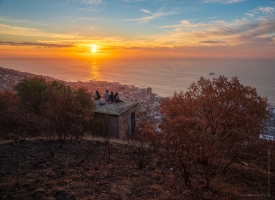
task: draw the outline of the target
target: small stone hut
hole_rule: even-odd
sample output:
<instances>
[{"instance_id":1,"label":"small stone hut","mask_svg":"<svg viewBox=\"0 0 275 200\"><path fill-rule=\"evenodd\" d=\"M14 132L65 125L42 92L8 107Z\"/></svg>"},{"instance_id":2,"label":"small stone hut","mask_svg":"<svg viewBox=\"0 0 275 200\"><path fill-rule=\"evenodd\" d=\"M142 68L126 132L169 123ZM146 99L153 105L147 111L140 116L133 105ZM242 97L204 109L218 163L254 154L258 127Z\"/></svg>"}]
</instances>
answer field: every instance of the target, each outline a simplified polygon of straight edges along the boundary
<instances>
[{"instance_id":1,"label":"small stone hut","mask_svg":"<svg viewBox=\"0 0 275 200\"><path fill-rule=\"evenodd\" d=\"M136 102L128 102L110 103L106 103L107 102L100 100L96 100L98 101L95 101L96 106L94 118L101 119L104 123L104 130L108 132L108 136L112 138L125 139L127 138L127 134L132 135L134 135L135 127L135 121L138 103ZM106 104L104 105L99 105L103 103L104 103Z\"/></svg>"}]
</instances>

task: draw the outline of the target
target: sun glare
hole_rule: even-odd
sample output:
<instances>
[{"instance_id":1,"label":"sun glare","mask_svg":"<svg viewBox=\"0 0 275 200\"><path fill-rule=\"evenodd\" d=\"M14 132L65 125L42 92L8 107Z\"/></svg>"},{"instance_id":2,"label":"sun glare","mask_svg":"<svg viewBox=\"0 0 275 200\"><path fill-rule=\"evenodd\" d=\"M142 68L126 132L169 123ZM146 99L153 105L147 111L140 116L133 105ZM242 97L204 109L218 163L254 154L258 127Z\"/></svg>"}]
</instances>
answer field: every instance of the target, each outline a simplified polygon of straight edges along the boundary
<instances>
[{"instance_id":1,"label":"sun glare","mask_svg":"<svg viewBox=\"0 0 275 200\"><path fill-rule=\"evenodd\" d=\"M91 44L91 50L93 53L97 52L97 45L93 44L92 46Z\"/></svg>"}]
</instances>

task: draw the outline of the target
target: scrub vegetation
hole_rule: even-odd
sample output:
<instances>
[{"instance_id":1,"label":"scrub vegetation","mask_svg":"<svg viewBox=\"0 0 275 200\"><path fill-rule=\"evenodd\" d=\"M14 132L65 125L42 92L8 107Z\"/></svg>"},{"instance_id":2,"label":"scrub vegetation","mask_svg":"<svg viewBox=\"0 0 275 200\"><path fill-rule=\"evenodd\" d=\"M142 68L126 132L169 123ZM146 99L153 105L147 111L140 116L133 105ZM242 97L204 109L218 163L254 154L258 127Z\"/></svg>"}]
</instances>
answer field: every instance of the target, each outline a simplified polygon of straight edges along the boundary
<instances>
[{"instance_id":1,"label":"scrub vegetation","mask_svg":"<svg viewBox=\"0 0 275 200\"><path fill-rule=\"evenodd\" d=\"M35 78L23 80L15 86L14 91L0 91L0 134L3 142L0 146L0 199L7 199L169 199L247 199L252 198L273 199L275 194L275 145L271 142L259 140L259 134L265 131L265 123L268 118L267 107L267 101L257 94L256 90L248 86L243 86L235 76L230 80L221 76L212 80L203 78L192 84L187 92L176 93L171 97L162 99L161 108L163 116L159 128L144 119L137 122L135 134L124 141L115 140L109 137L104 121L99 121L93 118L95 105L91 95L83 88L75 90L58 81L48 82L41 78ZM104 137L87 137L87 135L100 135ZM43 139L30 139L42 135ZM3 141L5 139L14 139L11 141Z\"/></svg>"}]
</instances>

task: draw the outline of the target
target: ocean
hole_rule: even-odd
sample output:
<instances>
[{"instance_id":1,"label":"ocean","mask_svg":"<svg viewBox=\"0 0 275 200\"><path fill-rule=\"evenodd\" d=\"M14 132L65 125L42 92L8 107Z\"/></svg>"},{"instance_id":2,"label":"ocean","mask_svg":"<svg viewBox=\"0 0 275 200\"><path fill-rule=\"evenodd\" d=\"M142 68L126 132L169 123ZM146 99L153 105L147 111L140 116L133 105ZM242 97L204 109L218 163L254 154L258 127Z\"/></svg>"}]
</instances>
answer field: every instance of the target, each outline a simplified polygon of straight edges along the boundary
<instances>
[{"instance_id":1,"label":"ocean","mask_svg":"<svg viewBox=\"0 0 275 200\"><path fill-rule=\"evenodd\" d=\"M153 92L161 96L172 96L175 92L186 91L192 82L196 82L201 76L211 79L223 75L228 78L235 76L240 80L241 84L251 86L256 88L258 93L263 97L267 97L270 104L275 105L275 60L237 59L226 60L222 59L218 60L185 60L147 61L111 61L105 62L87 61L68 59L59 60L55 59L0 59L0 66L6 68L12 69L55 78L66 81L87 81L91 80L117 82L124 84L133 85L143 88L151 87ZM211 76L210 73L216 73Z\"/></svg>"}]
</instances>

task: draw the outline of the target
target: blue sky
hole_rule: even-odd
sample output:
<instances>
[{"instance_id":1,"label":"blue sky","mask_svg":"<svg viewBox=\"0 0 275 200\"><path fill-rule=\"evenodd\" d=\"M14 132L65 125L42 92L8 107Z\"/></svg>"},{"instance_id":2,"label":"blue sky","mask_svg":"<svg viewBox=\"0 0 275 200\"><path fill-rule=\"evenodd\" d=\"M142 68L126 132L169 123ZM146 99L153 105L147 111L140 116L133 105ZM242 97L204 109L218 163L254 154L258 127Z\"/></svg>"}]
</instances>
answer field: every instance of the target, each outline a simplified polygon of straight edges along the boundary
<instances>
[{"instance_id":1,"label":"blue sky","mask_svg":"<svg viewBox=\"0 0 275 200\"><path fill-rule=\"evenodd\" d=\"M46 46L57 48L75 47L74 51L85 52L90 44L98 44L103 52L113 49L135 49L157 51L161 49L169 49L168 52L177 54L189 48L190 54L199 55L205 52L219 52L224 49L224 54L228 53L228 48L234 47L232 51L236 49L243 53L249 50L248 54L256 54L258 52L250 49L258 48L261 55L271 55L275 48L275 2L267 0L154 0L0 0L0 50L4 51L7 47L12 52L12 47L17 46L39 47Z\"/></svg>"}]
</instances>

